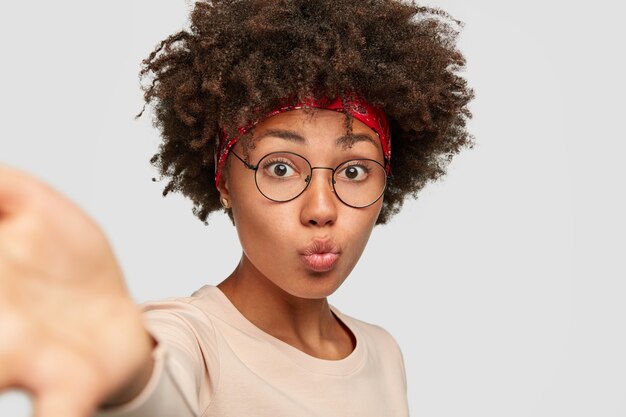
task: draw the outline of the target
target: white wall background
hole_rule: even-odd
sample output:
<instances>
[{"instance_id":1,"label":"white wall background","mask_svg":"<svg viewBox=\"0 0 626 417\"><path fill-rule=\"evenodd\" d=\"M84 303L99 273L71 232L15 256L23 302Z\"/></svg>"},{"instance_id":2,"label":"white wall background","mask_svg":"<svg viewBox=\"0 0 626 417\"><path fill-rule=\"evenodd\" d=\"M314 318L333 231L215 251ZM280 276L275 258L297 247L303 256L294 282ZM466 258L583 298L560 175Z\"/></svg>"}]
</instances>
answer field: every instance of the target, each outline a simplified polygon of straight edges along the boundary
<instances>
[{"instance_id":1,"label":"white wall background","mask_svg":"<svg viewBox=\"0 0 626 417\"><path fill-rule=\"evenodd\" d=\"M388 225L375 230L361 263L330 301L344 312L389 329L403 348L412 417L626 416L626 270L623 255L626 235L624 100L624 6L619 2L542 1L442 0L428 4L442 7L466 24L459 43L468 60L467 77L477 93L470 126L478 146L455 159L445 180L431 185ZM205 283L219 284L239 258L237 237L226 216L213 215L207 228L191 214L191 204L178 196L160 197L163 184L150 182L155 172L148 162L159 141L149 117L133 120L143 104L137 76L140 63L160 40L185 26L189 0L144 0L99 2L34 0L27 2L2 2L0 8L0 162L18 166L46 179L96 218L108 234L126 273L129 287L137 302L177 295L187 295ZM0 417L21 417L31 414L27 395L14 391L0 395Z\"/></svg>"}]
</instances>

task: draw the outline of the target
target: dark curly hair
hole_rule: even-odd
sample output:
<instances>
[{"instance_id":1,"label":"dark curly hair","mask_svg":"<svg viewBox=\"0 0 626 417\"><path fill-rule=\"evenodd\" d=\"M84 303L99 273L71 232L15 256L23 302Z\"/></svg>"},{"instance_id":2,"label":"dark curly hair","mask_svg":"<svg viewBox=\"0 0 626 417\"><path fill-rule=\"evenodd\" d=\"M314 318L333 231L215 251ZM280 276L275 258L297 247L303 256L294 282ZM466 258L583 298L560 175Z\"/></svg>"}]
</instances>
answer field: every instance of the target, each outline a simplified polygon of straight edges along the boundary
<instances>
[{"instance_id":1,"label":"dark curly hair","mask_svg":"<svg viewBox=\"0 0 626 417\"><path fill-rule=\"evenodd\" d=\"M206 0L195 3L190 16L190 28L169 36L142 62L141 78L146 104L154 104L154 126L160 130L163 140L151 162L168 181L163 191L164 196L173 191L180 192L194 202L193 213L206 224L209 213L222 208L214 181L216 136L220 127L233 135L237 127L261 118L287 97L334 97L354 92L386 112L391 127L392 147L391 165L393 178L388 185L377 224L386 223L393 214L397 213L408 195L415 197L426 183L441 178L454 155L464 148L473 146L473 136L466 131L466 120L473 117L467 107L475 93L457 73L464 68L465 58L456 48L457 28L464 24L440 9L392 0ZM351 125L350 116L346 114L348 130Z\"/></svg>"}]
</instances>

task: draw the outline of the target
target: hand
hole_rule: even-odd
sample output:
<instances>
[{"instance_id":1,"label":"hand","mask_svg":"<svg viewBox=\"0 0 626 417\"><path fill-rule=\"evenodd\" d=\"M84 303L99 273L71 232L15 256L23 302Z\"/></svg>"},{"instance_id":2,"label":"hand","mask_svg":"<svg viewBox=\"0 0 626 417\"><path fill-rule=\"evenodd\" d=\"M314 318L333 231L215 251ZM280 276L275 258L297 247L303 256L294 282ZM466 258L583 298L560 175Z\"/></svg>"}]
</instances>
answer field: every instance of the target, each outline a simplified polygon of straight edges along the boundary
<instances>
[{"instance_id":1,"label":"hand","mask_svg":"<svg viewBox=\"0 0 626 417\"><path fill-rule=\"evenodd\" d=\"M127 292L122 273L104 233L82 210L47 185L20 171L0 165L0 391L11 388L26 389L34 398L35 417L88 417L108 398L129 400L138 393L148 380L152 367L153 340L144 328L140 313Z\"/></svg>"}]
</instances>

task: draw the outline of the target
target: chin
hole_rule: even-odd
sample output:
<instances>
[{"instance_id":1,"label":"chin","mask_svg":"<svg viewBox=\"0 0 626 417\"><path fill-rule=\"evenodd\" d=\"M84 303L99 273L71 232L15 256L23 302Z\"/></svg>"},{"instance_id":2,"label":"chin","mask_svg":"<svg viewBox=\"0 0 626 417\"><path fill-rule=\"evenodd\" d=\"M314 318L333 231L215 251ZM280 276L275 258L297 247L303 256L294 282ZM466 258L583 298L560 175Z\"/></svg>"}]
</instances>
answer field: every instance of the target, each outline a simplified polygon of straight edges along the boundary
<instances>
[{"instance_id":1,"label":"chin","mask_svg":"<svg viewBox=\"0 0 626 417\"><path fill-rule=\"evenodd\" d=\"M290 282L285 285L279 285L283 291L295 297L306 299L322 299L327 297L334 293L339 288L343 282L343 279L338 279L337 275L331 271L324 273L309 273L303 277L299 277L297 283Z\"/></svg>"}]
</instances>

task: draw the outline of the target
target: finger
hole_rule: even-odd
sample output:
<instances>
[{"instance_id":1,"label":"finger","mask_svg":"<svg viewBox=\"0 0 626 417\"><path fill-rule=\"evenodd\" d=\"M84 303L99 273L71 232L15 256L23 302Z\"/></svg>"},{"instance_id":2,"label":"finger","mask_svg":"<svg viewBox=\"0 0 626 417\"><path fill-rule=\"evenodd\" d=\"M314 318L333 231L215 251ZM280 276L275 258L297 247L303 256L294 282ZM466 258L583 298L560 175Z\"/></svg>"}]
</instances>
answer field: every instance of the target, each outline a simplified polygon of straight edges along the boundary
<instances>
[{"instance_id":1,"label":"finger","mask_svg":"<svg viewBox=\"0 0 626 417\"><path fill-rule=\"evenodd\" d=\"M45 184L40 180L24 171L6 165L0 164L0 219L4 216L10 215L25 207L29 199L38 189L42 189Z\"/></svg>"},{"instance_id":2,"label":"finger","mask_svg":"<svg viewBox=\"0 0 626 417\"><path fill-rule=\"evenodd\" d=\"M16 206L18 203L20 196L19 185L20 187L21 177L17 170L0 164L0 218L5 215L15 210Z\"/></svg>"},{"instance_id":3,"label":"finger","mask_svg":"<svg viewBox=\"0 0 626 417\"><path fill-rule=\"evenodd\" d=\"M12 382L13 378L12 373L10 369L8 361L4 358L0 356L0 392L4 391L4 390L12 388L16 388Z\"/></svg>"},{"instance_id":4,"label":"finger","mask_svg":"<svg viewBox=\"0 0 626 417\"><path fill-rule=\"evenodd\" d=\"M20 323L13 316L0 311L0 327L1 331L0 340L0 391L10 388L22 388L17 385L16 374L17 361L15 357L15 352L17 348L15 340L20 338L22 333Z\"/></svg>"},{"instance_id":5,"label":"finger","mask_svg":"<svg viewBox=\"0 0 626 417\"><path fill-rule=\"evenodd\" d=\"M63 218L67 216L80 217L84 223L90 227L98 228L91 218L85 215L79 206L49 184L38 178L24 171L0 163L0 227L2 227L2 220L20 212L26 212L35 213L39 216L58 218Z\"/></svg>"}]
</instances>

